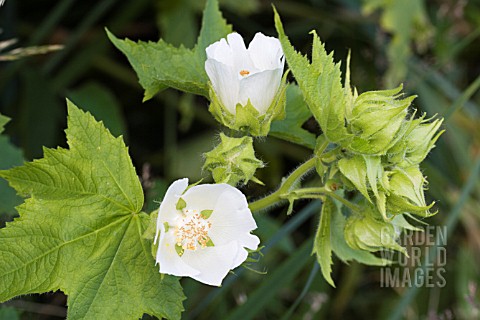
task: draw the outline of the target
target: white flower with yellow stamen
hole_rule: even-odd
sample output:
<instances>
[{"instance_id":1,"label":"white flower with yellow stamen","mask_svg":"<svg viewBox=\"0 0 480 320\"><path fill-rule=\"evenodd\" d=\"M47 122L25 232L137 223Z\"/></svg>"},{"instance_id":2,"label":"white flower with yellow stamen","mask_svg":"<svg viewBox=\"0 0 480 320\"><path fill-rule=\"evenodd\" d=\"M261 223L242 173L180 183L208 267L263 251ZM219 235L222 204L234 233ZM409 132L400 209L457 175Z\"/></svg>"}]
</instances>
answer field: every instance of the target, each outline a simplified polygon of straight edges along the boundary
<instances>
[{"instance_id":1,"label":"white flower with yellow stamen","mask_svg":"<svg viewBox=\"0 0 480 320\"><path fill-rule=\"evenodd\" d=\"M285 60L280 42L277 38L265 36L261 33L257 33L247 48L242 37L237 33L230 33L227 37L212 44L206 48L207 59L205 63L205 69L211 84L210 97L212 102L210 110L219 121L229 127L238 130L248 126L253 135L267 135L271 120L283 117L284 107L284 86L281 86ZM256 119L260 124L252 124Z\"/></svg>"},{"instance_id":2,"label":"white flower with yellow stamen","mask_svg":"<svg viewBox=\"0 0 480 320\"><path fill-rule=\"evenodd\" d=\"M260 240L249 232L257 228L245 197L238 189L226 184L206 184L194 186L188 189L188 178L175 181L168 189L159 210L155 240L158 245L156 256L156 261L160 266L160 273L190 277L200 282L215 286L220 286L223 279L229 271L237 267L246 260L248 253L247 249L256 250Z\"/></svg>"},{"instance_id":3,"label":"white flower with yellow stamen","mask_svg":"<svg viewBox=\"0 0 480 320\"><path fill-rule=\"evenodd\" d=\"M280 41L273 37L266 36L261 33L256 34L247 49L241 36L237 33L231 33L227 37L210 45L206 49L207 59L205 63L205 69L215 91L224 105L232 114L236 113L236 104L246 105L249 99L254 107L263 115L270 106L280 86L284 67L284 57Z\"/></svg>"}]
</instances>

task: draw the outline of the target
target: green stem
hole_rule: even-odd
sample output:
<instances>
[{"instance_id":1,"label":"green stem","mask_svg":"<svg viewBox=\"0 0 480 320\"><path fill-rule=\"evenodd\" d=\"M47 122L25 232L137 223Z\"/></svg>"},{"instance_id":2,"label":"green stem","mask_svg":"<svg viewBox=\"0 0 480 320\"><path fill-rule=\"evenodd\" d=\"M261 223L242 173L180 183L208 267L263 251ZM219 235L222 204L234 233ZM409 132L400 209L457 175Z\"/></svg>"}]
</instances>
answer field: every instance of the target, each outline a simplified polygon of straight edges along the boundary
<instances>
[{"instance_id":1,"label":"green stem","mask_svg":"<svg viewBox=\"0 0 480 320\"><path fill-rule=\"evenodd\" d=\"M300 194L299 200L300 199L323 199L325 195L326 195L336 200L337 200L350 209L355 212L359 212L361 210L358 206L351 202L343 198L337 194L333 192L325 190L324 188L311 188L314 189L319 189L319 191L311 192L307 192L308 188L304 189L300 189L295 191L295 193ZM320 189L322 189L325 191L320 191Z\"/></svg>"},{"instance_id":2,"label":"green stem","mask_svg":"<svg viewBox=\"0 0 480 320\"><path fill-rule=\"evenodd\" d=\"M315 156L301 165L290 174L283 182L279 189L273 193L265 197L251 203L249 205L250 210L253 212L261 210L271 206L278 202L283 200L282 195L288 193L293 185L303 176L315 166Z\"/></svg>"}]
</instances>

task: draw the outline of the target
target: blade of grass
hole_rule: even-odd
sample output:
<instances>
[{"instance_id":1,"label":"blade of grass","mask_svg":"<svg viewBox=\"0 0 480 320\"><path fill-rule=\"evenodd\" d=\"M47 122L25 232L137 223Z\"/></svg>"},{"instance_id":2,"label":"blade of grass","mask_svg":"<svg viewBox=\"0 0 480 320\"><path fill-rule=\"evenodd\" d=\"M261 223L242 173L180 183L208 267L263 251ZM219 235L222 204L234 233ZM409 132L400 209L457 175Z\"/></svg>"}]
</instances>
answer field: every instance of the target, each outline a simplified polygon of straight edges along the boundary
<instances>
[{"instance_id":1,"label":"blade of grass","mask_svg":"<svg viewBox=\"0 0 480 320\"><path fill-rule=\"evenodd\" d=\"M303 243L301 247L297 249L295 253L279 266L275 270L271 275L269 275L255 291L249 295L246 303L236 308L231 314L225 318L229 320L246 320L255 318L258 314L271 300L275 298L275 295L280 289L285 287L294 280L298 273L302 270L306 263L312 260L313 258L310 253L313 243L313 237Z\"/></svg>"},{"instance_id":2,"label":"blade of grass","mask_svg":"<svg viewBox=\"0 0 480 320\"><path fill-rule=\"evenodd\" d=\"M309 276L300 295L299 295L295 301L284 316L283 315L282 320L286 320L290 319L294 312L305 296L308 292L319 270L319 265L317 261L315 261Z\"/></svg>"},{"instance_id":3,"label":"blade of grass","mask_svg":"<svg viewBox=\"0 0 480 320\"><path fill-rule=\"evenodd\" d=\"M62 66L53 81L53 85L56 90L61 91L72 84L86 72L87 72L93 60L95 60L104 53L107 49L112 48L103 30L92 37L89 45L79 51L71 58L66 66ZM138 16L142 11L150 2L149 0L138 0L125 3L125 5L107 24L112 31L118 30L127 24L131 20Z\"/></svg>"},{"instance_id":4,"label":"blade of grass","mask_svg":"<svg viewBox=\"0 0 480 320\"><path fill-rule=\"evenodd\" d=\"M469 100L477 91L480 87L480 74L468 87L455 101L451 107L444 113L444 117L447 122L449 118L450 118L452 114L464 106Z\"/></svg>"},{"instance_id":5,"label":"blade of grass","mask_svg":"<svg viewBox=\"0 0 480 320\"><path fill-rule=\"evenodd\" d=\"M95 5L91 11L86 15L86 18L82 22L70 36L63 50L59 51L44 65L43 70L46 73L50 73L77 44L83 35L102 17L105 13L117 0L103 0L103 1Z\"/></svg>"}]
</instances>

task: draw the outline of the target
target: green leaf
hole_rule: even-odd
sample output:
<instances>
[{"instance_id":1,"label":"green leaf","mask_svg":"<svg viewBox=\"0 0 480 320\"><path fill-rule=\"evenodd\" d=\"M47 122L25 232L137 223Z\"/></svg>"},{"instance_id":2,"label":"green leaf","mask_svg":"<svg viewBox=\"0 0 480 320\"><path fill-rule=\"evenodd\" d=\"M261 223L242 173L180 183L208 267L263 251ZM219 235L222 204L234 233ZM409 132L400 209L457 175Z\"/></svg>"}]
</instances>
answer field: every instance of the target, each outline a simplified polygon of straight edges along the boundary
<instances>
[{"instance_id":1,"label":"green leaf","mask_svg":"<svg viewBox=\"0 0 480 320\"><path fill-rule=\"evenodd\" d=\"M204 67L206 56L205 50L207 46L223 38L232 31L231 26L226 23L219 10L217 0L208 0L203 15L201 31L196 46L192 49L188 49L182 46L175 47L160 39L157 43L140 41L136 43L128 39L122 40L117 38L107 30L107 35L115 46L125 54L137 74L140 83L145 90L144 101L151 99L159 91L171 87L183 91L209 97L208 79Z\"/></svg>"},{"instance_id":2,"label":"green leaf","mask_svg":"<svg viewBox=\"0 0 480 320\"><path fill-rule=\"evenodd\" d=\"M69 149L44 149L44 158L27 163L23 166L0 172L18 192L29 197L18 208L20 217L0 230L0 302L20 295L61 290L68 295L68 319L75 319L138 319L145 313L162 318L179 319L182 309L183 294L177 278L160 274L151 253L151 242L142 237L149 224L149 216L141 211L143 204L143 192L126 147L121 138L114 138L104 126L68 101L68 127L66 131Z\"/></svg>"},{"instance_id":3,"label":"green leaf","mask_svg":"<svg viewBox=\"0 0 480 320\"><path fill-rule=\"evenodd\" d=\"M300 89L297 85L289 84L286 91L286 118L282 120L272 122L272 123L269 135L302 145L312 149L315 147L316 141L315 135L302 128L303 124L313 116L305 102Z\"/></svg>"},{"instance_id":4,"label":"green leaf","mask_svg":"<svg viewBox=\"0 0 480 320\"><path fill-rule=\"evenodd\" d=\"M323 204L321 212L320 222L315 236L312 254L316 254L317 260L321 268L322 274L325 279L331 286L336 287L331 277L332 267L331 269L332 261L331 232L330 229L331 221L331 217L333 213L337 210L335 204L331 199L327 197Z\"/></svg>"},{"instance_id":5,"label":"green leaf","mask_svg":"<svg viewBox=\"0 0 480 320\"><path fill-rule=\"evenodd\" d=\"M305 98L305 100L313 115L319 124L325 135L329 140L338 143L348 140L352 136L347 131L345 125L345 112L347 104L346 92L342 86L341 81L341 77L340 64L333 61L333 53L327 54L325 48L314 31L313 34L313 39L312 62L310 63L307 57L296 51L285 34L279 15L275 9L275 24L284 53L289 66Z\"/></svg>"}]
</instances>

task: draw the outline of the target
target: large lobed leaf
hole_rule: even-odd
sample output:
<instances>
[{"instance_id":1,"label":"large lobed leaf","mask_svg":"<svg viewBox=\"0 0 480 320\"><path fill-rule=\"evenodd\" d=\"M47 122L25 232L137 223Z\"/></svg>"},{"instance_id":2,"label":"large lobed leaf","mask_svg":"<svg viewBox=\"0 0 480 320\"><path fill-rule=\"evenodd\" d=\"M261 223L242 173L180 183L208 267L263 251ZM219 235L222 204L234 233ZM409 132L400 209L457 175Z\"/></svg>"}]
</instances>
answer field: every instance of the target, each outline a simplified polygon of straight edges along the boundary
<instances>
[{"instance_id":1,"label":"large lobed leaf","mask_svg":"<svg viewBox=\"0 0 480 320\"><path fill-rule=\"evenodd\" d=\"M69 102L67 138L70 149L44 149L44 158L0 173L20 193L29 197L17 209L21 216L0 230L0 301L8 300L18 295L61 290L68 295L68 318L73 319L139 319L144 313L172 319L180 318L184 297L177 278L160 275L151 254L151 243L141 237L150 220L147 214L140 212L143 205L143 191L128 154L128 150L121 138L114 138L102 124Z\"/></svg>"},{"instance_id":2,"label":"large lobed leaf","mask_svg":"<svg viewBox=\"0 0 480 320\"><path fill-rule=\"evenodd\" d=\"M327 54L324 46L320 41L317 35L313 31L313 40L312 59L311 64L307 57L296 51L285 34L282 23L278 14L275 9L275 24L284 53L289 66L305 98L305 100L313 115L319 124L325 135L330 141L339 143L343 141L348 141L351 137L345 126L345 115L348 105L347 93L341 83L341 77L340 64L333 61L333 53Z\"/></svg>"},{"instance_id":3,"label":"large lobed leaf","mask_svg":"<svg viewBox=\"0 0 480 320\"><path fill-rule=\"evenodd\" d=\"M150 99L159 91L167 87L171 87L183 91L209 97L208 80L204 67L206 59L206 47L231 33L232 29L226 22L219 10L217 0L208 0L204 11L201 31L196 45L192 50L181 46L177 48L160 39L157 43L140 41L136 43L128 39L120 40L107 30L108 36L114 45L127 56L130 63L136 72L140 83L145 90L144 101Z\"/></svg>"}]
</instances>

